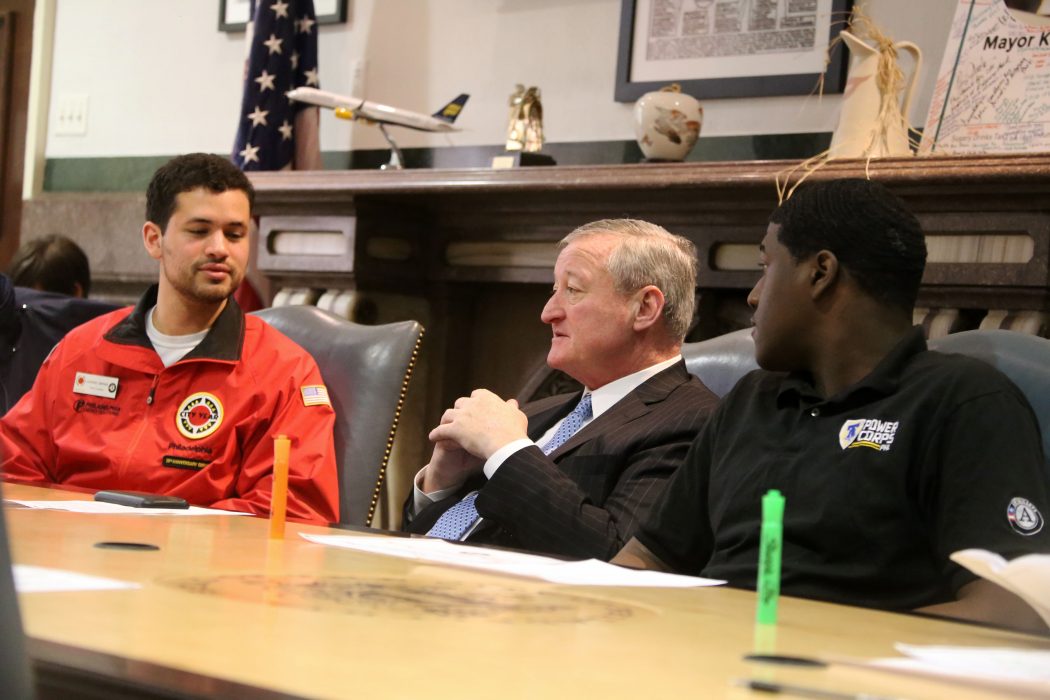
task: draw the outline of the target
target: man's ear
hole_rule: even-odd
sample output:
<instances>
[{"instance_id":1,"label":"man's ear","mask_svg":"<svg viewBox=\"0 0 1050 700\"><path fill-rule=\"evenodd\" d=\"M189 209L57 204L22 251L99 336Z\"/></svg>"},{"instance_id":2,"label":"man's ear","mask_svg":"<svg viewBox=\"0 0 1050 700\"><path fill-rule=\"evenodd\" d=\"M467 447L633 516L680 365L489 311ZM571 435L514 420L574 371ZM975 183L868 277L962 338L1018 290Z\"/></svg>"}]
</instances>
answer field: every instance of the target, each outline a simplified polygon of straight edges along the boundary
<instances>
[{"instance_id":1,"label":"man's ear","mask_svg":"<svg viewBox=\"0 0 1050 700\"><path fill-rule=\"evenodd\" d=\"M153 222L147 221L142 228L144 246L151 257L158 260L162 257L162 241L163 231Z\"/></svg>"},{"instance_id":2,"label":"man's ear","mask_svg":"<svg viewBox=\"0 0 1050 700\"><path fill-rule=\"evenodd\" d=\"M637 306L633 326L636 331L644 330L654 325L661 317L665 303L665 299L661 290L655 286L649 285L635 293Z\"/></svg>"},{"instance_id":3,"label":"man's ear","mask_svg":"<svg viewBox=\"0 0 1050 700\"><path fill-rule=\"evenodd\" d=\"M810 271L811 297L816 299L824 295L834 288L838 282L841 270L837 257L833 252L826 250L820 250L812 257Z\"/></svg>"}]
</instances>

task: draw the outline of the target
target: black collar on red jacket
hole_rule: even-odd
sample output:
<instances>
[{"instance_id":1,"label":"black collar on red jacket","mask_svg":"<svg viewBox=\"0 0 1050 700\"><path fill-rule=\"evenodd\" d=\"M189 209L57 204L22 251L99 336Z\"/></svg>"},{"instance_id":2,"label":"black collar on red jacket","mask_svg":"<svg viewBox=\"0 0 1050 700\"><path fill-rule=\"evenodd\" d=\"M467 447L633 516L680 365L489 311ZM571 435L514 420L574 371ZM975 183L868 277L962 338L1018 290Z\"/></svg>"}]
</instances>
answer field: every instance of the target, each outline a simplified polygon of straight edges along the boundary
<instances>
[{"instance_id":1,"label":"black collar on red jacket","mask_svg":"<svg viewBox=\"0 0 1050 700\"><path fill-rule=\"evenodd\" d=\"M182 359L209 359L235 362L240 360L245 332L245 323L244 314L231 295L225 306L203 340ZM118 344L144 347L152 350L153 346L146 333L146 315L156 305L158 288L156 284L150 287L140 299L130 314L105 334L105 340Z\"/></svg>"}]
</instances>

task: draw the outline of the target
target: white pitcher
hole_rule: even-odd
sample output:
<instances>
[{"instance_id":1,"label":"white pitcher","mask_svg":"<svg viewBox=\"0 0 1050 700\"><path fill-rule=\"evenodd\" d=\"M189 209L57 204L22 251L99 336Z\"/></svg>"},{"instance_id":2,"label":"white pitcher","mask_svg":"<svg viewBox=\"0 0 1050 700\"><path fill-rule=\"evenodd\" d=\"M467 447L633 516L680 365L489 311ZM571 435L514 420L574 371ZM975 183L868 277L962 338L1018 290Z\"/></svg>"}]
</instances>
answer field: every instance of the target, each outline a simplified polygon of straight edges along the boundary
<instances>
[{"instance_id":1,"label":"white pitcher","mask_svg":"<svg viewBox=\"0 0 1050 700\"><path fill-rule=\"evenodd\" d=\"M885 120L880 118L882 99L877 81L879 50L862 41L847 31L841 31L840 35L850 50L850 65L838 125L833 136L829 154L829 158L861 158L911 155L908 134L908 115L915 84L921 68L922 58L920 49L914 43L903 41L894 43L892 48L909 52L914 57L914 67L908 80L901 109L901 119Z\"/></svg>"}]
</instances>

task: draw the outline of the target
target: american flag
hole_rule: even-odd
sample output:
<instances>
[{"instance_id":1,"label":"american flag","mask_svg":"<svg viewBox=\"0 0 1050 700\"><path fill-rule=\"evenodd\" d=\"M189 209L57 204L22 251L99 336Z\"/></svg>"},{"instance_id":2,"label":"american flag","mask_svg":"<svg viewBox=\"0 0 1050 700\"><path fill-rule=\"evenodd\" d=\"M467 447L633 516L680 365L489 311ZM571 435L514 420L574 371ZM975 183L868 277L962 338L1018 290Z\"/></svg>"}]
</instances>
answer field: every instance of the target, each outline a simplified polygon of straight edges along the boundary
<instances>
[{"instance_id":1,"label":"american flag","mask_svg":"<svg viewBox=\"0 0 1050 700\"><path fill-rule=\"evenodd\" d=\"M321 168L317 136L318 108L290 101L284 93L294 88L304 86L319 87L317 25L313 0L253 0L250 4L252 20L249 30L251 42L245 73L245 82L236 141L231 158L242 170L277 170L290 166L299 169Z\"/></svg>"},{"instance_id":2,"label":"american flag","mask_svg":"<svg viewBox=\"0 0 1050 700\"><path fill-rule=\"evenodd\" d=\"M330 406L330 400L326 386L322 385L305 385L301 387L301 393L304 406L326 405Z\"/></svg>"}]
</instances>

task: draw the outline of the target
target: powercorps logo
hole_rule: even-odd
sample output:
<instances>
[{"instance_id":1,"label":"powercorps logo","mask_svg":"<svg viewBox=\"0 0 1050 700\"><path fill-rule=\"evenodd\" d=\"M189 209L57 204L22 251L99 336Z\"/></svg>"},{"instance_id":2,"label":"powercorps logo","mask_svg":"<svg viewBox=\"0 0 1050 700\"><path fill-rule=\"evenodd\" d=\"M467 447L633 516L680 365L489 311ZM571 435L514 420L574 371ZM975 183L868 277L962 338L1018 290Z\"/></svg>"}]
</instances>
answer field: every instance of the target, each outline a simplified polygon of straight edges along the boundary
<instances>
[{"instance_id":1,"label":"powercorps logo","mask_svg":"<svg viewBox=\"0 0 1050 700\"><path fill-rule=\"evenodd\" d=\"M861 447L865 447L879 451L890 451L900 421L882 421L875 419L850 419L843 424L839 433L839 443L843 450Z\"/></svg>"},{"instance_id":2,"label":"powercorps logo","mask_svg":"<svg viewBox=\"0 0 1050 700\"><path fill-rule=\"evenodd\" d=\"M217 397L209 393L203 392L198 392L186 398L177 409L176 416L176 426L179 432L187 438L195 440L201 439L210 435L220 426L223 418L223 406Z\"/></svg>"}]
</instances>

